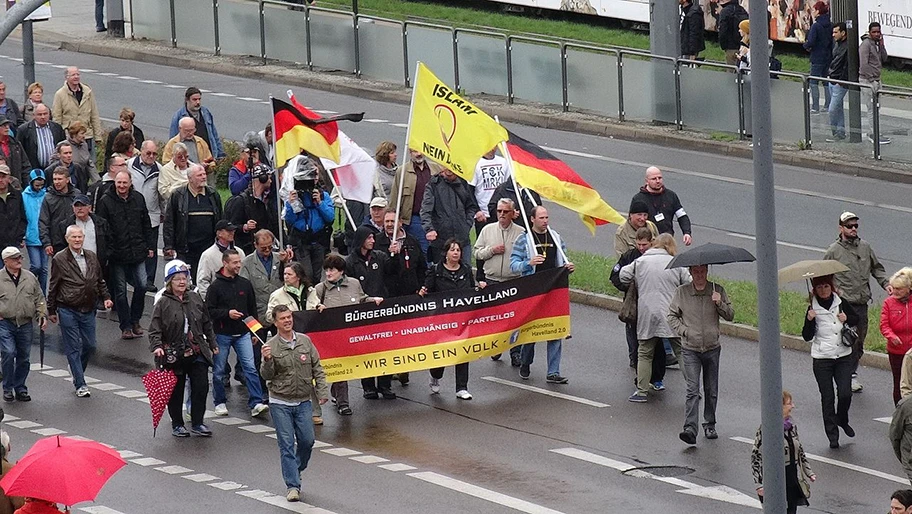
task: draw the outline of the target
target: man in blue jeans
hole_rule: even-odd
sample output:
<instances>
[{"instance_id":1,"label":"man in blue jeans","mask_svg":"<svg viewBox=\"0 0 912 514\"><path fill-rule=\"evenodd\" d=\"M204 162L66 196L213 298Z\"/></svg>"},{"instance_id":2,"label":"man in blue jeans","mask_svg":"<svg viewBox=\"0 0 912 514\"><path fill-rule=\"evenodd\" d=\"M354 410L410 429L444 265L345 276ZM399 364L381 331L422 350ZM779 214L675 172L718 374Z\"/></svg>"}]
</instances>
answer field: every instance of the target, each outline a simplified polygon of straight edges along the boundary
<instances>
[{"instance_id":1,"label":"man in blue jeans","mask_svg":"<svg viewBox=\"0 0 912 514\"><path fill-rule=\"evenodd\" d=\"M237 354L238 364L244 374L248 391L248 406L251 410L251 416L259 416L270 409L264 400L259 377L255 367L251 334L243 321L246 317L258 314L254 290L250 281L238 275L243 264L237 249L229 248L222 255L222 267L207 291L206 302L212 321L219 351L214 357L213 384L213 397L216 415L227 416L226 396L224 382L229 351L233 348Z\"/></svg>"},{"instance_id":2,"label":"man in blue jeans","mask_svg":"<svg viewBox=\"0 0 912 514\"><path fill-rule=\"evenodd\" d=\"M283 478L287 489L286 498L289 502L300 501L301 473L306 469L311 456L314 439L311 398L313 392L321 405L328 401L328 392L325 376L318 352L307 335L294 332L292 311L285 305L278 305L273 311L278 334L263 345L261 371L263 378L271 381L269 385L272 409L272 418L275 425Z\"/></svg>"},{"instance_id":3,"label":"man in blue jeans","mask_svg":"<svg viewBox=\"0 0 912 514\"><path fill-rule=\"evenodd\" d=\"M833 26L832 32L834 43L832 57L827 76L833 80L849 81L848 68L848 57L847 34L845 22L839 22ZM832 132L832 138L827 138L828 143L846 140L844 105L844 99L848 91L845 86L834 83L828 84L830 92L829 120Z\"/></svg>"},{"instance_id":4,"label":"man in blue jeans","mask_svg":"<svg viewBox=\"0 0 912 514\"><path fill-rule=\"evenodd\" d=\"M38 320L43 331L46 327L46 307L43 293L36 277L22 266L22 253L17 247L11 246L2 250L4 272L0 273L0 358L2 358L3 390L3 399L8 402L16 400L26 402L31 400L25 382L30 370L29 358L33 336L33 320Z\"/></svg>"},{"instance_id":5,"label":"man in blue jeans","mask_svg":"<svg viewBox=\"0 0 912 514\"><path fill-rule=\"evenodd\" d=\"M68 247L53 256L48 292L48 319L53 323L60 322L64 352L68 361L77 397L83 398L91 396L84 377L88 362L96 347L96 322L95 313L98 299L103 299L105 309L111 309L113 305L104 280L101 266L97 257L93 252L83 249L84 230L76 225L71 225L66 230L65 237Z\"/></svg>"}]
</instances>

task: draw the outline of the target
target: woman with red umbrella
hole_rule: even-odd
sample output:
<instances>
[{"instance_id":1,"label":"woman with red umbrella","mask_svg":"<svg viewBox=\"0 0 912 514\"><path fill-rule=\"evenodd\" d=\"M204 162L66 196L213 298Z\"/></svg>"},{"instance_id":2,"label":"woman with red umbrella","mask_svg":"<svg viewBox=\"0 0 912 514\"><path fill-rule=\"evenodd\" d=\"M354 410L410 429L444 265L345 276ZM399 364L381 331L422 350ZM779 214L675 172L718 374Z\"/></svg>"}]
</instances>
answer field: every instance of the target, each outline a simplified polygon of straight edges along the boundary
<instances>
[{"instance_id":1,"label":"woman with red umbrella","mask_svg":"<svg viewBox=\"0 0 912 514\"><path fill-rule=\"evenodd\" d=\"M56 503L45 500L34 498L26 498L25 503L22 507L15 511L15 514L58 514L63 512L56 508Z\"/></svg>"},{"instance_id":2,"label":"woman with red umbrella","mask_svg":"<svg viewBox=\"0 0 912 514\"><path fill-rule=\"evenodd\" d=\"M213 433L203 422L208 391L208 370L213 363L212 356L219 352L209 315L202 299L197 292L188 291L189 277L189 266L175 259L166 266L165 275L166 284L162 297L155 305L149 330L150 348L156 359L165 368L173 371L177 378L167 406L172 423L172 435L176 437L189 437L190 433L209 438ZM182 407L185 384L189 376L190 398L191 431L186 429L182 415Z\"/></svg>"}]
</instances>

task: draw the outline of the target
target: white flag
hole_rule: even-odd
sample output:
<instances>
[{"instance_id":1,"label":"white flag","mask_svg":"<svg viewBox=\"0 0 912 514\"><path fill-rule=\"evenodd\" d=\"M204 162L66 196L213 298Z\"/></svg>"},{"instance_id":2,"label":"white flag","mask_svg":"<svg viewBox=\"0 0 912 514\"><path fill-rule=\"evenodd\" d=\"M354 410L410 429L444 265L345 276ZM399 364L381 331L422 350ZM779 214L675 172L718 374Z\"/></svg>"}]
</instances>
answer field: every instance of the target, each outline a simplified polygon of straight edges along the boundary
<instances>
[{"instance_id":1,"label":"white flag","mask_svg":"<svg viewBox=\"0 0 912 514\"><path fill-rule=\"evenodd\" d=\"M340 130L338 134L338 140L340 144L341 162L336 163L329 159L321 158L321 162L328 172L331 173L344 199L358 201L364 203L370 203L373 197L373 188L377 165L375 160L349 137Z\"/></svg>"}]
</instances>

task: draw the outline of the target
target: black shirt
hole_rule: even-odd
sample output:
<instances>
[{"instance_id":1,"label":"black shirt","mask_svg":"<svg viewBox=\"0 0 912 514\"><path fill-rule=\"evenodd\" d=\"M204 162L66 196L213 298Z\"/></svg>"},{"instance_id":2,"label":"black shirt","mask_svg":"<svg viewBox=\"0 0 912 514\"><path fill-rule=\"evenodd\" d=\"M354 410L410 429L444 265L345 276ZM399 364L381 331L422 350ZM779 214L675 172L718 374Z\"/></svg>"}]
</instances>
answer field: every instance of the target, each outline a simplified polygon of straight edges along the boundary
<instances>
[{"instance_id":1,"label":"black shirt","mask_svg":"<svg viewBox=\"0 0 912 514\"><path fill-rule=\"evenodd\" d=\"M554 240L549 231L547 231L543 234L539 234L533 230L531 232L535 245L535 250L537 255L541 255L545 258L544 262L536 266L536 272L552 269L556 267L557 259L557 255L559 250L556 245Z\"/></svg>"},{"instance_id":2,"label":"black shirt","mask_svg":"<svg viewBox=\"0 0 912 514\"><path fill-rule=\"evenodd\" d=\"M194 247L210 244L214 237L215 212L211 196L204 192L197 195L189 194L188 203L188 218L187 237L189 246Z\"/></svg>"}]
</instances>

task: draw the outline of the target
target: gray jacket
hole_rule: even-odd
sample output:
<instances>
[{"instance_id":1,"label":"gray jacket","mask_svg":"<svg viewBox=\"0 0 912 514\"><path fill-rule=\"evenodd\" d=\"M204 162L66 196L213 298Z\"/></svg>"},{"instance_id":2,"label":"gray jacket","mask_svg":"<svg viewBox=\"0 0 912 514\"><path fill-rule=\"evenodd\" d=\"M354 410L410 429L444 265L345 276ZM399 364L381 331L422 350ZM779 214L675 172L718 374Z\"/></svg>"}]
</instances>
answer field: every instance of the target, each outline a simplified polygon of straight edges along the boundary
<instances>
[{"instance_id":1,"label":"gray jacket","mask_svg":"<svg viewBox=\"0 0 912 514\"><path fill-rule=\"evenodd\" d=\"M437 231L437 239L431 243L436 247L441 247L448 238L454 237L463 245L467 245L469 241L469 233L474 224L474 217L479 209L474 195L465 181L459 178L452 182L447 181L443 174L432 176L425 190L420 213L422 227L425 232Z\"/></svg>"},{"instance_id":2,"label":"gray jacket","mask_svg":"<svg viewBox=\"0 0 912 514\"><path fill-rule=\"evenodd\" d=\"M880 286L886 289L889 280L884 267L879 261L868 243L862 239L846 240L840 237L837 241L830 245L824 255L824 259L838 261L850 268L848 272L834 274L834 282L840 297L850 304L866 304L872 299L869 277L873 276Z\"/></svg>"},{"instance_id":3,"label":"gray jacket","mask_svg":"<svg viewBox=\"0 0 912 514\"><path fill-rule=\"evenodd\" d=\"M283 287L284 283L283 275L284 267L277 252L273 252L270 272L268 276L257 252L254 252L244 257L240 275L251 282L256 296L257 310L257 319L263 324L267 326L266 313L270 295L275 291Z\"/></svg>"},{"instance_id":4,"label":"gray jacket","mask_svg":"<svg viewBox=\"0 0 912 514\"><path fill-rule=\"evenodd\" d=\"M161 166L158 162L153 162L152 168L147 175L143 169L142 164L139 154L128 161L128 169L131 175L132 184L134 189L142 195L145 200L152 228L156 228L161 224L164 211L164 201L158 190L158 185Z\"/></svg>"},{"instance_id":5,"label":"gray jacket","mask_svg":"<svg viewBox=\"0 0 912 514\"><path fill-rule=\"evenodd\" d=\"M0 271L0 318L13 322L16 326L20 326L47 315L46 303L37 279L28 269L21 269L18 285L14 283L9 274L4 270Z\"/></svg>"},{"instance_id":6,"label":"gray jacket","mask_svg":"<svg viewBox=\"0 0 912 514\"><path fill-rule=\"evenodd\" d=\"M859 48L859 78L869 81L879 81L881 78L882 65L888 61L888 55L882 39L878 42L874 41L866 34L862 36L862 42Z\"/></svg>"},{"instance_id":7,"label":"gray jacket","mask_svg":"<svg viewBox=\"0 0 912 514\"><path fill-rule=\"evenodd\" d=\"M620 282L628 284L636 279L638 291L637 318L637 340L644 340L656 337L679 337L669 325L667 319L668 309L676 289L692 280L689 271L685 268L664 269L673 257L662 248L650 248L637 260L621 269Z\"/></svg>"},{"instance_id":8,"label":"gray jacket","mask_svg":"<svg viewBox=\"0 0 912 514\"><path fill-rule=\"evenodd\" d=\"M889 435L895 455L900 462L908 477L912 480L912 401L908 395L898 403L893 416L889 431Z\"/></svg>"},{"instance_id":9,"label":"gray jacket","mask_svg":"<svg viewBox=\"0 0 912 514\"><path fill-rule=\"evenodd\" d=\"M667 320L670 326L682 339L682 348L701 353L715 349L719 346L720 328L719 317L731 322L734 317L734 312L727 294L722 286L708 281L703 291L697 291L692 282L677 288L672 299L667 316ZM721 301L719 305L715 305L712 300L713 291L721 293Z\"/></svg>"}]
</instances>

